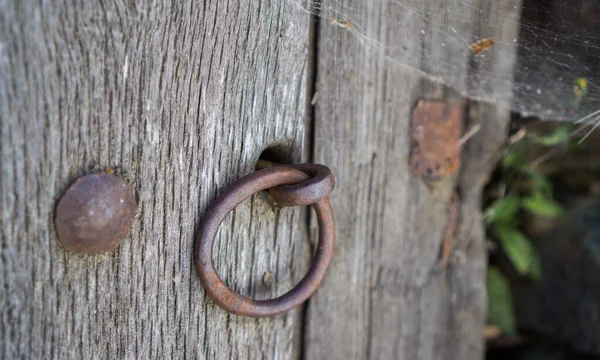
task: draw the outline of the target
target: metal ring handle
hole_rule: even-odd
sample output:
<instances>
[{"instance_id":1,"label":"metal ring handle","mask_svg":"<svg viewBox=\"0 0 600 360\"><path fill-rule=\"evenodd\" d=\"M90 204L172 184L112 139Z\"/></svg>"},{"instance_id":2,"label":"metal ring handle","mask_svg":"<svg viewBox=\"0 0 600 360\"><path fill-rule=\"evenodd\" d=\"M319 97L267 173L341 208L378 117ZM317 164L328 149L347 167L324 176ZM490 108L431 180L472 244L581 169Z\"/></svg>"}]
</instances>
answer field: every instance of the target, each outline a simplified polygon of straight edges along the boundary
<instances>
[{"instance_id":1,"label":"metal ring handle","mask_svg":"<svg viewBox=\"0 0 600 360\"><path fill-rule=\"evenodd\" d=\"M288 311L304 302L315 292L323 279L332 257L335 240L335 232L333 212L327 196L312 205L316 213L319 226L319 243L309 271L296 287L283 295L274 299L266 300L254 300L239 294L227 287L215 270L212 259L212 250L215 238L219 227L226 215L242 202L257 192L276 186L294 184L310 179L309 175L292 167L274 167L266 169L259 170L240 179L218 196L208 208L202 220L195 244L195 264L202 283L206 291L213 301L221 307L231 313L242 316L255 317L265 317L277 315Z\"/></svg>"},{"instance_id":2,"label":"metal ring handle","mask_svg":"<svg viewBox=\"0 0 600 360\"><path fill-rule=\"evenodd\" d=\"M335 186L335 181L333 175L328 167L317 164L300 164L296 165L277 165L280 166L288 166L301 171L311 176L308 180L290 185L285 185L279 186L269 189L269 193L275 203L284 206L291 206L310 205L329 195Z\"/></svg>"}]
</instances>

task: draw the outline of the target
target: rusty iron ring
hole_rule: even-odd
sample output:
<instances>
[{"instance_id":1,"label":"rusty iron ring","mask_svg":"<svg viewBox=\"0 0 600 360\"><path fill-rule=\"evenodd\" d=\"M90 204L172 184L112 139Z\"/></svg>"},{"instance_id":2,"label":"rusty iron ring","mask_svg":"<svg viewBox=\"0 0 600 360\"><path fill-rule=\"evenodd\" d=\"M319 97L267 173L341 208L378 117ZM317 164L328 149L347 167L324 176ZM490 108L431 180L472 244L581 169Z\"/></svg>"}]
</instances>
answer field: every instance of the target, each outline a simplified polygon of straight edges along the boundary
<instances>
[{"instance_id":1,"label":"rusty iron ring","mask_svg":"<svg viewBox=\"0 0 600 360\"><path fill-rule=\"evenodd\" d=\"M257 192L277 186L301 183L311 179L308 174L291 166L285 166L258 170L242 178L220 194L211 204L207 210L201 222L195 245L195 262L198 273L204 288L213 301L228 312L241 316L254 317L265 317L277 315L288 311L304 302L315 292L323 279L333 254L335 239L335 230L333 213L329 200L326 196L311 205L315 210L319 226L319 242L309 271L296 287L283 295L274 299L264 300L254 300L239 294L227 287L215 270L212 259L212 249L218 229L224 218L239 204Z\"/></svg>"},{"instance_id":2,"label":"rusty iron ring","mask_svg":"<svg viewBox=\"0 0 600 360\"><path fill-rule=\"evenodd\" d=\"M284 206L293 206L310 205L329 195L335 186L335 180L329 168L323 165L315 164L299 164L297 165L291 165L294 168L310 175L310 179L302 182L290 185L284 185L271 188L269 192L272 198L275 203ZM290 165L278 165L281 166L290 166Z\"/></svg>"}]
</instances>

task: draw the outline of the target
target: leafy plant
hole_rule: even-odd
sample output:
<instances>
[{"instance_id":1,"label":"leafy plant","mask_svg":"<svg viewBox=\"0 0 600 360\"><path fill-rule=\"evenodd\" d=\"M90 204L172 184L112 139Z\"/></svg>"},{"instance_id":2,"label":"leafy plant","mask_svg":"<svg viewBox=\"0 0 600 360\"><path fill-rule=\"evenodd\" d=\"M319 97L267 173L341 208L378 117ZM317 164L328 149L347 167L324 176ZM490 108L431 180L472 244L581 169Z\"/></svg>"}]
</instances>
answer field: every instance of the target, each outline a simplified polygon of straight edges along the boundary
<instances>
[{"instance_id":1,"label":"leafy plant","mask_svg":"<svg viewBox=\"0 0 600 360\"><path fill-rule=\"evenodd\" d=\"M547 135L531 134L529 136L533 141L543 146L553 146L567 143L573 132L574 125L570 124L565 124L565 125L557 127L553 132Z\"/></svg>"},{"instance_id":2,"label":"leafy plant","mask_svg":"<svg viewBox=\"0 0 600 360\"><path fill-rule=\"evenodd\" d=\"M497 226L495 231L502 246L506 254L518 272L522 275L529 276L537 280L541 277L541 270L539 256L536 249L528 238L520 231L512 227Z\"/></svg>"},{"instance_id":3,"label":"leafy plant","mask_svg":"<svg viewBox=\"0 0 600 360\"><path fill-rule=\"evenodd\" d=\"M487 323L498 326L506 335L512 335L516 333L516 324L512 301L511 293L509 283L503 274L495 267L489 267L487 272L486 285L488 297L488 316Z\"/></svg>"},{"instance_id":4,"label":"leafy plant","mask_svg":"<svg viewBox=\"0 0 600 360\"><path fill-rule=\"evenodd\" d=\"M522 215L528 214L535 217L553 218L563 213L563 207L554 200L552 182L537 169L528 151L531 146L554 147L558 145L568 145L572 129L572 125L564 125L546 135L528 134L518 143L509 149L502 160L498 175L500 179L497 192L491 194L488 200L489 204L484 211L483 216L488 236L496 241L519 274L535 280L541 279L541 264L538 252L531 240L520 230ZM505 335L516 333L509 282L497 267L490 267L487 274L488 306L488 323L500 327Z\"/></svg>"}]
</instances>

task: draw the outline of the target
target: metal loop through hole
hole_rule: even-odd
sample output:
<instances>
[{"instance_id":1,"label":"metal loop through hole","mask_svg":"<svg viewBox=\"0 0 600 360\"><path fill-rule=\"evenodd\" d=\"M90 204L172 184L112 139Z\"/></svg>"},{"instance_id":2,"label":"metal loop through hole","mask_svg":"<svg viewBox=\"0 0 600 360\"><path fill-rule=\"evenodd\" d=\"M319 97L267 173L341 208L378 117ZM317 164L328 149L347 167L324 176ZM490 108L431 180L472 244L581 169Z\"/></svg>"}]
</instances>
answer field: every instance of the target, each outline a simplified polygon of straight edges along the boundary
<instances>
[{"instance_id":1,"label":"metal loop through hole","mask_svg":"<svg viewBox=\"0 0 600 360\"><path fill-rule=\"evenodd\" d=\"M277 315L288 311L304 302L315 292L323 279L332 257L335 240L335 231L333 211L327 196L331 190L327 193L321 192L322 197L311 204L315 210L319 226L319 240L312 264L308 272L304 277L293 289L281 296L274 299L264 300L255 300L239 294L227 287L215 270L212 259L212 250L218 229L225 217L239 204L257 192L279 186L303 183L314 184L307 173L316 174L311 168L317 165L305 164L300 166L277 166L256 171L240 179L218 196L211 204L207 210L201 222L195 245L195 264L202 283L206 291L213 301L228 312L241 316L256 317L265 317ZM332 176L329 171L329 180L327 176L321 182L333 184ZM324 189L330 185L321 185ZM302 192L301 187L297 192Z\"/></svg>"}]
</instances>

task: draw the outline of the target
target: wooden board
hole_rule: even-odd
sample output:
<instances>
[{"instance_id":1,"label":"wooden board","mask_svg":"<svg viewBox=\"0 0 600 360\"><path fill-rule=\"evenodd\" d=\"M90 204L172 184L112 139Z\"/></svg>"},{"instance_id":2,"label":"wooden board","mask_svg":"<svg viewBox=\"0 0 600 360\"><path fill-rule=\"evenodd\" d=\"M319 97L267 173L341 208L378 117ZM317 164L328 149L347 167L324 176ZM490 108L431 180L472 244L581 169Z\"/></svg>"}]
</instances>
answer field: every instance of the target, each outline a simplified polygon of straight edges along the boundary
<instances>
[{"instance_id":1,"label":"wooden board","mask_svg":"<svg viewBox=\"0 0 600 360\"><path fill-rule=\"evenodd\" d=\"M504 97L495 105L471 105L471 122L480 122L481 130L463 150L462 172L430 183L411 173L408 162L411 145L409 131L411 111L420 97L456 101L456 94L422 76L423 72L435 75L436 68L452 69L453 83L472 87L471 79L485 82L485 71L512 71L513 57L494 58L494 69L471 67L467 42L463 48L443 47L444 39L454 34L429 31L429 24L443 22L447 28L481 37L495 36L510 48L518 30L520 2L407 1L373 2L351 1L323 1L319 39L315 133L315 161L329 165L336 176L337 186L331 198L336 216L338 239L332 266L319 292L312 298L308 308L305 341L307 359L481 359L483 355L483 328L486 310L485 283L486 251L480 213L480 195L506 134L510 98ZM456 185L464 198L452 261L446 269L436 270L440 246L448 218L448 206ZM389 55L393 49L406 49L404 54ZM338 18L351 10L354 17ZM504 96L507 89L495 89ZM425 48L430 56L422 59Z\"/></svg>"},{"instance_id":2,"label":"wooden board","mask_svg":"<svg viewBox=\"0 0 600 360\"><path fill-rule=\"evenodd\" d=\"M195 1L127 0L54 2L0 0L0 98L1 158L0 358L218 358L293 358L299 356L301 339L301 309L273 319L246 319L228 315L205 297L191 258L197 222L210 201L230 183L251 171L260 154L266 147L278 145L286 157L297 162L305 151L309 13L297 1ZM265 299L283 293L301 279L307 269L310 256L304 209L275 209L260 195L240 206L224 223L215 253L216 266L228 284L243 294ZM59 246L53 226L53 209L61 194L77 176L110 167L134 187L139 204L137 218L130 236L113 252L97 256L83 256L67 253Z\"/></svg>"}]
</instances>

